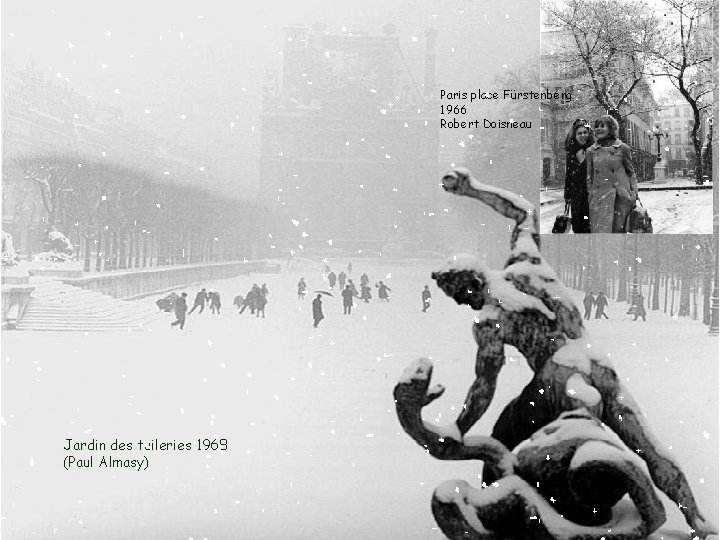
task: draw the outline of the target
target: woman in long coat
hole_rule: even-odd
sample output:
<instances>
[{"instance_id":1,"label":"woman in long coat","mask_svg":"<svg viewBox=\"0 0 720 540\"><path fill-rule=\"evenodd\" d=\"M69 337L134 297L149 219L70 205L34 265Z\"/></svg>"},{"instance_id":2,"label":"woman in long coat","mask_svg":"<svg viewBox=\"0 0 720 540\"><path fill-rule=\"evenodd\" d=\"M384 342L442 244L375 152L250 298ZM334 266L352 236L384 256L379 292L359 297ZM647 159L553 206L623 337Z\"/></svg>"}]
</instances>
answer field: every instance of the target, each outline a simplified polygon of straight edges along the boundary
<instances>
[{"instance_id":1,"label":"woman in long coat","mask_svg":"<svg viewBox=\"0 0 720 540\"><path fill-rule=\"evenodd\" d=\"M588 122L583 119L576 119L566 137L565 145L566 153L566 173L564 195L566 203L570 205L572 230L575 234L582 233L590 233L589 208L587 185L587 168L586 151L594 142L593 132Z\"/></svg>"},{"instance_id":2,"label":"woman in long coat","mask_svg":"<svg viewBox=\"0 0 720 540\"><path fill-rule=\"evenodd\" d=\"M595 120L594 127L596 141L587 151L587 181L589 197L590 225L591 233L626 233L626 222L628 214L634 208L638 190L636 177L632 163L630 148L617 138L619 128L616 120L607 114Z\"/></svg>"}]
</instances>

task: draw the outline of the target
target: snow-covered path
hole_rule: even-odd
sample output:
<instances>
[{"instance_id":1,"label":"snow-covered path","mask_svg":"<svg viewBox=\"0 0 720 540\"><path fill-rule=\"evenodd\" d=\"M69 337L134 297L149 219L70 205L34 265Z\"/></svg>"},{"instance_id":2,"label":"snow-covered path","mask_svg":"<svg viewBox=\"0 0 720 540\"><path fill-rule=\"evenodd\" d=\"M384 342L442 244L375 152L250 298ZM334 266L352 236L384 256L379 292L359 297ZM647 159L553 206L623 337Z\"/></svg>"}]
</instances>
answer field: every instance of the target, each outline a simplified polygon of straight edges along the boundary
<instances>
[{"instance_id":1,"label":"snow-covered path","mask_svg":"<svg viewBox=\"0 0 720 540\"><path fill-rule=\"evenodd\" d=\"M418 356L430 356L435 364L434 381L448 386L447 394L427 408L425 419L451 422L473 377L475 348L471 335L472 312L444 297L428 277L433 266L379 266L355 260L354 279L366 270L373 284L382 278L393 290L389 304L373 302L359 305L351 316L343 316L340 298L324 298L325 319L317 330L312 327L310 299L299 301L295 295L297 279L303 274L311 291L323 287L319 264L277 275L258 275L206 284L223 294L223 315L192 314L183 333L168 327L171 316L148 331L128 334L96 334L5 332L3 336L3 538L124 539L132 538L283 539L442 538L430 513L430 499L435 485L452 478L476 479L481 469L476 463L435 461L403 433L395 416L392 390L403 369ZM624 305L611 303L608 321L588 321L591 333L602 341L658 436L677 456L703 509L717 522L718 490L717 338L709 338L703 325L650 312L647 323L627 321ZM64 443L66 438L131 441L154 439L182 442L207 437L227 438L227 452L95 452L96 460L102 455L127 458L149 456L149 470L113 469L63 470ZM493 405L474 430L487 434L502 409L528 382L531 370L509 349L510 359L501 373ZM267 283L270 293L266 319L237 315L230 305L235 294L245 294L252 282ZM686 531L681 514L667 501L669 521L663 530ZM430 283L434 301L428 313L421 313L420 291Z\"/></svg>"},{"instance_id":2,"label":"snow-covered path","mask_svg":"<svg viewBox=\"0 0 720 540\"><path fill-rule=\"evenodd\" d=\"M642 204L647 210L652 220L654 233L665 234L712 234L712 217L713 213L712 190L691 190L641 191L640 196ZM540 216L540 229L543 234L551 233L555 217L563 212L562 191L542 192L543 200L557 199L557 201L542 206Z\"/></svg>"}]
</instances>

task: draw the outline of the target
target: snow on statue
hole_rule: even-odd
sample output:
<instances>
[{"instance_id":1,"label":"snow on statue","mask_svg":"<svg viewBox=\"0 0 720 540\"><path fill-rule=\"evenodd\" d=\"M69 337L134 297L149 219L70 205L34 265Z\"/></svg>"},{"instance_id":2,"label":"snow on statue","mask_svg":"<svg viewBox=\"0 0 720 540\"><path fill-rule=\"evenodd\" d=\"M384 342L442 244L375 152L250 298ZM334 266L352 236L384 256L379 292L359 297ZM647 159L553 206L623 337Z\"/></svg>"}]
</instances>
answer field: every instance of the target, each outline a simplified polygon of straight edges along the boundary
<instances>
[{"instance_id":1,"label":"snow on statue","mask_svg":"<svg viewBox=\"0 0 720 540\"><path fill-rule=\"evenodd\" d=\"M442 385L430 386L432 363L423 358L408 367L394 390L398 416L405 431L434 457L449 460L483 459L483 489L477 489L462 481L447 482L434 491L432 513L448 538L617 539L644 538L665 523L665 511L655 492L655 485L678 504L695 536L704 538L717 530L702 517L684 474L655 438L637 406L599 346L589 339L581 316L570 295L539 251L538 215L534 206L514 193L480 183L465 169L459 167L442 178L445 191L476 198L517 223L511 235L511 254L503 270L492 270L473 256L456 256L432 276L440 288L459 304L466 304L477 311L473 332L478 347L475 370L476 375L456 422L446 427L423 422L421 409L444 393ZM503 410L489 438L465 435L486 411L494 395L497 377L504 362L504 345L517 347L535 373L527 387ZM627 493L634 504L617 502Z\"/></svg>"}]
</instances>

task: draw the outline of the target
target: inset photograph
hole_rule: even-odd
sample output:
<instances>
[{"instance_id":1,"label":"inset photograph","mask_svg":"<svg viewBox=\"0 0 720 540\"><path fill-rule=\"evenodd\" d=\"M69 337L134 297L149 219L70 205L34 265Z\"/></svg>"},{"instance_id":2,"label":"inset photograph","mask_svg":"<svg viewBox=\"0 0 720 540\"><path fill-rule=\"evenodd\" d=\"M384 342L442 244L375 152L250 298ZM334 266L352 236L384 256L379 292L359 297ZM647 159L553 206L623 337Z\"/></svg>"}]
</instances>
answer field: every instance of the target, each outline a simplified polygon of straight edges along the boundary
<instances>
[{"instance_id":1,"label":"inset photograph","mask_svg":"<svg viewBox=\"0 0 720 540\"><path fill-rule=\"evenodd\" d=\"M647 3L636 0L591 4L581 0L557 0L542 3L541 42L541 77L544 97L541 107L541 233L622 233L711 234L713 225L713 182L712 159L713 113L717 97L713 87L713 35L717 32L710 3L663 0Z\"/></svg>"}]
</instances>

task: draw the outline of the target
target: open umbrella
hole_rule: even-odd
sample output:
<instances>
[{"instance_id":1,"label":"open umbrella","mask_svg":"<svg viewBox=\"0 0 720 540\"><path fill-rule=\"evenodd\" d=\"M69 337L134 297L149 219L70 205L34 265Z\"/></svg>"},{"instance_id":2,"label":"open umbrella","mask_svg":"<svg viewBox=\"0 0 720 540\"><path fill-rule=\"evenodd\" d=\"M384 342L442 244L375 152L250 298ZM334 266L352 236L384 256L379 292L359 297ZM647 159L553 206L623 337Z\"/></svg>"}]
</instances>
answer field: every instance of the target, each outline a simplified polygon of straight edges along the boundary
<instances>
[{"instance_id":1,"label":"open umbrella","mask_svg":"<svg viewBox=\"0 0 720 540\"><path fill-rule=\"evenodd\" d=\"M321 290L316 290L315 293L318 293L332 297L334 296L333 294L327 291Z\"/></svg>"}]
</instances>

